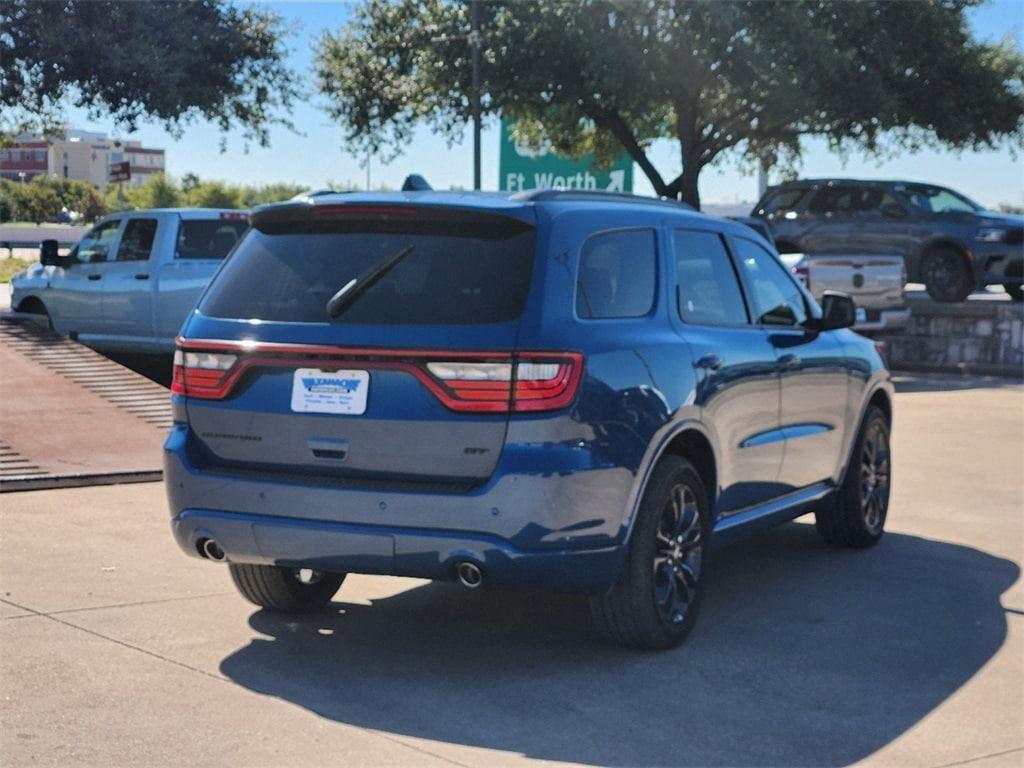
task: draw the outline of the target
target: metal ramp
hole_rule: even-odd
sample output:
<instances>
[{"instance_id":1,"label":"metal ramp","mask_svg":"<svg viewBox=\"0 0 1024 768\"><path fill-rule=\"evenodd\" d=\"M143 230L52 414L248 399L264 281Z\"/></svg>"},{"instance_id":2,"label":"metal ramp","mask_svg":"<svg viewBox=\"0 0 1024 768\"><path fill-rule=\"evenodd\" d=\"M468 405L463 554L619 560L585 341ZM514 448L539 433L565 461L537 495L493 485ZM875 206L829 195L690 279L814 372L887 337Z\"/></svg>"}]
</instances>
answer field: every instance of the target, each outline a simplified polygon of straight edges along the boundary
<instances>
[{"instance_id":1,"label":"metal ramp","mask_svg":"<svg viewBox=\"0 0 1024 768\"><path fill-rule=\"evenodd\" d=\"M161 446L172 421L168 390L83 346L43 328L31 320L9 315L0 319L0 491L159 480L161 476Z\"/></svg>"}]
</instances>

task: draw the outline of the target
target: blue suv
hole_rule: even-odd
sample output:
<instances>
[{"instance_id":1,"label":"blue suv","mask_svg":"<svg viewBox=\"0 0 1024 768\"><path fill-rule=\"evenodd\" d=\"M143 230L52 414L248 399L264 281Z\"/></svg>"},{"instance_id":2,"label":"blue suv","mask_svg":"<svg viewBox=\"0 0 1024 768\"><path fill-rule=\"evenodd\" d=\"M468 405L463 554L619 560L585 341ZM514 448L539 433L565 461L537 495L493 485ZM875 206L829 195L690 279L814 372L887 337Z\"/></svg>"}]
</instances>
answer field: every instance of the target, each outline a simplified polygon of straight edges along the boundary
<instances>
[{"instance_id":1,"label":"blue suv","mask_svg":"<svg viewBox=\"0 0 1024 768\"><path fill-rule=\"evenodd\" d=\"M309 611L326 606L349 572L457 580L464 584L567 590L589 595L597 629L615 642L642 648L666 648L681 642L693 625L705 590L710 547L814 511L821 536L830 544L865 548L881 538L890 495L891 380L873 343L853 333L854 303L843 294L827 294L820 308L780 262L772 246L748 226L695 213L676 203L620 195L545 191L512 195L427 192L328 195L256 209L247 233L207 289L179 337L173 379L174 426L165 446L165 477L175 539L188 554L226 563L241 594L271 611Z\"/></svg>"}]
</instances>

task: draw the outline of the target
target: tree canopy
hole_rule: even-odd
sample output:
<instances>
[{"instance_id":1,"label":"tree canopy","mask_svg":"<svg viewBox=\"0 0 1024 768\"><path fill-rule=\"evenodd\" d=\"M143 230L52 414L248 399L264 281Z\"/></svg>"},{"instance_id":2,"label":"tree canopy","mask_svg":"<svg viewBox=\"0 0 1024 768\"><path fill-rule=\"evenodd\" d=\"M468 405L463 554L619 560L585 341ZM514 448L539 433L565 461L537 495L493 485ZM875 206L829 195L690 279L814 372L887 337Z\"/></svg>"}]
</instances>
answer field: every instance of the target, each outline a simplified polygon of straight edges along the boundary
<instances>
[{"instance_id":1,"label":"tree canopy","mask_svg":"<svg viewBox=\"0 0 1024 768\"><path fill-rule=\"evenodd\" d=\"M591 152L606 163L626 149L659 194L699 205L698 180L701 169L730 155L753 164L788 167L800 158L802 136L823 136L836 151L878 154L938 145L957 150L1021 144L1024 133L1024 59L1013 40L991 45L971 38L965 11L979 0L952 0L906 3L874 2L719 0L487 0L482 3L482 97L484 114L514 117L519 135L539 141L542 134L561 152L576 156ZM359 149L397 154L410 140L414 124L423 120L455 142L472 114L468 3L439 0L369 0L339 32L321 38L316 65L319 89L327 97L329 114L344 127L347 141ZM652 142L662 137L678 142L682 168L657 169L648 155Z\"/></svg>"},{"instance_id":2,"label":"tree canopy","mask_svg":"<svg viewBox=\"0 0 1024 768\"><path fill-rule=\"evenodd\" d=\"M266 145L271 124L291 125L283 116L298 95L295 76L286 65L282 21L274 13L254 8L241 9L218 0L127 2L5 0L0 6L0 106L6 114L2 128L8 135L26 131L51 133L60 121L61 105L67 101L96 115L109 115L126 131L134 130L142 118L154 118L174 133L180 133L182 125L198 117L215 122L223 132L239 127L245 138Z\"/></svg>"}]
</instances>

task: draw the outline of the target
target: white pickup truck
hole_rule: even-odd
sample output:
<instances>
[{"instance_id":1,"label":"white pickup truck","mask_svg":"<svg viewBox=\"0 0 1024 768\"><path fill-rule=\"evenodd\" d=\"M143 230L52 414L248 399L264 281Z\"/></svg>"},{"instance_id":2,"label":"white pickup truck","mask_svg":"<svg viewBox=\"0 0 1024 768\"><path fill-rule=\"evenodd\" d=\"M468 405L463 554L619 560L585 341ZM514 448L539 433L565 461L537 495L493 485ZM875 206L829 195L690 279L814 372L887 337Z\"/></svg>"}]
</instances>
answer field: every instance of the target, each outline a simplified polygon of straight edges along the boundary
<instances>
[{"instance_id":1,"label":"white pickup truck","mask_svg":"<svg viewBox=\"0 0 1024 768\"><path fill-rule=\"evenodd\" d=\"M804 284L819 302L825 290L841 291L850 295L856 303L857 313L856 330L874 332L900 329L908 324L911 313L905 302L906 272L902 256L893 255L781 254L782 260Z\"/></svg>"},{"instance_id":2,"label":"white pickup truck","mask_svg":"<svg viewBox=\"0 0 1024 768\"><path fill-rule=\"evenodd\" d=\"M40 262L11 278L12 310L42 316L57 332L107 352L172 353L177 333L205 287L248 226L248 215L245 211L210 209L153 209L118 213L100 219L67 256L58 256L56 241L42 241Z\"/></svg>"}]
</instances>

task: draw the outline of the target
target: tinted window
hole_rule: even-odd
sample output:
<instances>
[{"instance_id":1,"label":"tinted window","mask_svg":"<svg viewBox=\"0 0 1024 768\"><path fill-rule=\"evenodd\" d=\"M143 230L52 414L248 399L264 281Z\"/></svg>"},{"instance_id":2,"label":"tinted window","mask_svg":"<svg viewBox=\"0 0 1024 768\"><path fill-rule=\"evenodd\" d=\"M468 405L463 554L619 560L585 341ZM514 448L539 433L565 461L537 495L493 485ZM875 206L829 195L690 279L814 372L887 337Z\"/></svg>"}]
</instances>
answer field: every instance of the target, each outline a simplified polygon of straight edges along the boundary
<instances>
[{"instance_id":1,"label":"tinted window","mask_svg":"<svg viewBox=\"0 0 1024 768\"><path fill-rule=\"evenodd\" d=\"M829 186L821 189L816 193L808 205L809 213L822 214L844 212L850 212L859 206L861 195L861 189L857 187L845 186Z\"/></svg>"},{"instance_id":2,"label":"tinted window","mask_svg":"<svg viewBox=\"0 0 1024 768\"><path fill-rule=\"evenodd\" d=\"M248 223L245 219L231 220L213 219L211 220L182 220L179 226L176 244L176 257L186 259L223 259L248 227Z\"/></svg>"},{"instance_id":3,"label":"tinted window","mask_svg":"<svg viewBox=\"0 0 1024 768\"><path fill-rule=\"evenodd\" d=\"M120 220L112 220L98 226L85 235L73 252L79 261L90 263L106 260L112 244L115 238L120 224Z\"/></svg>"},{"instance_id":4,"label":"tinted window","mask_svg":"<svg viewBox=\"0 0 1024 768\"><path fill-rule=\"evenodd\" d=\"M116 256L117 261L143 261L148 259L151 252L157 225L156 219L148 219L135 218L127 222Z\"/></svg>"},{"instance_id":5,"label":"tinted window","mask_svg":"<svg viewBox=\"0 0 1024 768\"><path fill-rule=\"evenodd\" d=\"M770 196L767 199L758 209L758 214L765 215L784 212L795 209L797 205L804 196L806 188L781 190Z\"/></svg>"},{"instance_id":6,"label":"tinted window","mask_svg":"<svg viewBox=\"0 0 1024 768\"><path fill-rule=\"evenodd\" d=\"M678 288L678 303L680 315L685 322L694 324L727 325L747 324L748 319L742 296L732 264L720 236L714 233L689 230L676 230L675 236Z\"/></svg>"},{"instance_id":7,"label":"tinted window","mask_svg":"<svg viewBox=\"0 0 1024 768\"><path fill-rule=\"evenodd\" d=\"M754 242L741 238L734 238L737 257L752 296L758 323L772 325L800 325L806 321L807 313L804 298L790 274L772 254Z\"/></svg>"},{"instance_id":8,"label":"tinted window","mask_svg":"<svg viewBox=\"0 0 1024 768\"><path fill-rule=\"evenodd\" d=\"M534 231L521 225L474 227L454 223L404 231L375 230L368 225L361 231L283 231L272 235L253 228L230 257L200 304L200 311L210 316L278 321L390 324L479 324L509 321L518 317L524 305L532 269ZM329 299L351 280L356 279L411 245L414 249L332 321L325 308Z\"/></svg>"},{"instance_id":9,"label":"tinted window","mask_svg":"<svg viewBox=\"0 0 1024 768\"><path fill-rule=\"evenodd\" d=\"M908 185L905 192L915 207L928 212L937 213L947 213L970 212L982 210L982 207L962 196L947 189L920 185Z\"/></svg>"},{"instance_id":10,"label":"tinted window","mask_svg":"<svg viewBox=\"0 0 1024 768\"><path fill-rule=\"evenodd\" d=\"M588 319L640 317L649 313L654 303L656 271L656 249L654 232L650 230L626 230L599 234L588 238L582 249L577 280L576 313L581 318Z\"/></svg>"}]
</instances>

